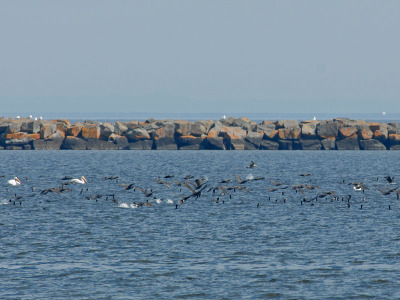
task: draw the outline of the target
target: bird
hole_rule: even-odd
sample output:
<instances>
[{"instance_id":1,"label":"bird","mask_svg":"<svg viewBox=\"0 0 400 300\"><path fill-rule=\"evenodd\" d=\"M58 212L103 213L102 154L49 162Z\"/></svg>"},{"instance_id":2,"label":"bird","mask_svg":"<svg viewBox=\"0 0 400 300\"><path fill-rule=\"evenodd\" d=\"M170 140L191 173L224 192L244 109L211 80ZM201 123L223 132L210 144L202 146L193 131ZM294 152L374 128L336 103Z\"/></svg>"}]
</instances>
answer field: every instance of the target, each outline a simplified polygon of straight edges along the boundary
<instances>
[{"instance_id":1,"label":"bird","mask_svg":"<svg viewBox=\"0 0 400 300\"><path fill-rule=\"evenodd\" d=\"M13 186L18 186L22 183L21 182L17 177L14 177L14 179L11 179L7 181L7 183Z\"/></svg>"},{"instance_id":2,"label":"bird","mask_svg":"<svg viewBox=\"0 0 400 300\"><path fill-rule=\"evenodd\" d=\"M79 179L75 178L70 181L71 183L75 183L82 184L88 183L88 182L84 176L80 176L82 177Z\"/></svg>"},{"instance_id":3,"label":"bird","mask_svg":"<svg viewBox=\"0 0 400 300\"><path fill-rule=\"evenodd\" d=\"M133 182L132 184L128 185L124 184L121 184L119 185L125 188L125 190L135 189L134 184Z\"/></svg>"},{"instance_id":4,"label":"bird","mask_svg":"<svg viewBox=\"0 0 400 300\"><path fill-rule=\"evenodd\" d=\"M247 180L242 180L239 176L234 174L233 176L236 178L239 183L239 184L243 184L248 182L250 180L245 179Z\"/></svg>"},{"instance_id":5,"label":"bird","mask_svg":"<svg viewBox=\"0 0 400 300\"><path fill-rule=\"evenodd\" d=\"M385 176L386 181L389 183L394 183L394 181L395 177Z\"/></svg>"},{"instance_id":6,"label":"bird","mask_svg":"<svg viewBox=\"0 0 400 300\"><path fill-rule=\"evenodd\" d=\"M250 165L245 168L253 168L258 166L253 162L255 161L251 161Z\"/></svg>"}]
</instances>

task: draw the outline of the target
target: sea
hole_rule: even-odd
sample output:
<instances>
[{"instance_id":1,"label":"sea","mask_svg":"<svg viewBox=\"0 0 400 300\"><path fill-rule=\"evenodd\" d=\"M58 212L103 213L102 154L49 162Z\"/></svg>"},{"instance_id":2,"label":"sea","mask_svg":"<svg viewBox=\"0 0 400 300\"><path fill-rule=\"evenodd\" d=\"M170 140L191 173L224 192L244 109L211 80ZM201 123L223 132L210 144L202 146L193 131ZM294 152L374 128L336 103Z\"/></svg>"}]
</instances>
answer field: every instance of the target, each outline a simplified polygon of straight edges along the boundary
<instances>
[{"instance_id":1,"label":"sea","mask_svg":"<svg viewBox=\"0 0 400 300\"><path fill-rule=\"evenodd\" d=\"M398 188L400 151L68 151L4 151L0 155L0 299L400 299L400 202L394 189ZM60 194L47 190L61 185L83 175L88 181L84 184L66 184ZM6 182L16 176L21 180L20 186L11 186ZM200 197L191 196L197 190L202 190ZM395 177L392 183L385 181L386 176ZM361 183L363 188L356 191L353 186ZM249 169L251 160L257 165ZM126 189L131 183L134 188Z\"/></svg>"}]
</instances>

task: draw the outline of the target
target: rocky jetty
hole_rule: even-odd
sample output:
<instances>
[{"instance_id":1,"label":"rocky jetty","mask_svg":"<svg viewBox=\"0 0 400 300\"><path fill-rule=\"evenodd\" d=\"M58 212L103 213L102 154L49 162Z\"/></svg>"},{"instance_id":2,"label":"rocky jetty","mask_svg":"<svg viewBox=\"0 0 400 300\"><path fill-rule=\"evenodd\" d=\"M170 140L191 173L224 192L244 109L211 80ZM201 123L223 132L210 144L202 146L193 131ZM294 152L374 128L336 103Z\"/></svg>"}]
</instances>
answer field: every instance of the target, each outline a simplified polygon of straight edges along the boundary
<instances>
[{"instance_id":1,"label":"rocky jetty","mask_svg":"<svg viewBox=\"0 0 400 300\"><path fill-rule=\"evenodd\" d=\"M143 122L135 121L124 122L118 121L112 124L89 120L72 124L66 119L47 120L19 119L6 118L2 117L0 121L0 149L13 150L57 150L61 149L80 150L400 150L400 122L384 123L368 122L343 118L319 121L313 120L299 122L295 120L264 121L258 124L244 117L238 118L229 118L218 120L202 120L193 122L182 120L161 120L149 119Z\"/></svg>"}]
</instances>

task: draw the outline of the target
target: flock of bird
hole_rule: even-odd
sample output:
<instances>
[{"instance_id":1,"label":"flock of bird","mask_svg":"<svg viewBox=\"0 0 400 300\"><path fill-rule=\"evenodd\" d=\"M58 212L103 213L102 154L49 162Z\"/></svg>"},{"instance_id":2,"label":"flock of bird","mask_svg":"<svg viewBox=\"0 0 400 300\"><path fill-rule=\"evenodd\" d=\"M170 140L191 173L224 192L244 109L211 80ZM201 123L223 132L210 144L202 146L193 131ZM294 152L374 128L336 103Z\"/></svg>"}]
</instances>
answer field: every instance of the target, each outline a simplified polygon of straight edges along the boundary
<instances>
[{"instance_id":1,"label":"flock of bird","mask_svg":"<svg viewBox=\"0 0 400 300\"><path fill-rule=\"evenodd\" d=\"M122 179L118 176L105 176L103 181L112 181L114 185L112 192L104 194L90 194L90 187L80 187L78 190L83 199L99 201L102 199L116 204L122 208L134 208L147 207L151 208L161 203L173 204L175 209L180 205L203 196L215 203L224 204L235 198L247 198L242 195L236 196L238 192L251 194L255 195L257 207L264 205L264 201L268 201L285 203L298 200L300 205L314 205L320 200L343 202L348 209L358 200L361 210L367 201L366 191L371 190L365 182L353 182L347 183L344 178L339 184L350 186L349 189L362 193L362 197L357 198L352 195L350 191L342 188L340 196L335 190L325 191L319 186L315 184L311 173L298 174L299 177L306 178L306 182L301 183L289 184L264 177L255 177L250 174L244 179L234 173L232 178L214 180L213 184L206 178L195 178L191 174L176 180L180 176L168 175L160 176L147 188L138 187L136 183L119 183ZM72 186L89 184L88 180L83 176L77 178L66 176L61 179L60 186L47 188L40 190L40 196L51 194L59 195L73 192ZM13 196L3 200L2 204L8 204L21 205L29 198L38 196L35 192L37 187L30 186L32 194L24 197L17 195L19 186L25 184L17 176L6 182L8 186L17 187L12 189ZM372 186L383 196L396 195L398 200L400 196L399 186L395 186L395 177L385 176L383 185L377 185L379 177L373 181L377 182ZM271 186L254 186L252 182L262 181L270 182ZM252 161L246 168L251 169L258 166ZM125 194L129 191L140 192L139 195ZM25 183L30 183L28 176ZM39 202L43 201L39 197ZM104 183L100 186L104 187Z\"/></svg>"}]
</instances>

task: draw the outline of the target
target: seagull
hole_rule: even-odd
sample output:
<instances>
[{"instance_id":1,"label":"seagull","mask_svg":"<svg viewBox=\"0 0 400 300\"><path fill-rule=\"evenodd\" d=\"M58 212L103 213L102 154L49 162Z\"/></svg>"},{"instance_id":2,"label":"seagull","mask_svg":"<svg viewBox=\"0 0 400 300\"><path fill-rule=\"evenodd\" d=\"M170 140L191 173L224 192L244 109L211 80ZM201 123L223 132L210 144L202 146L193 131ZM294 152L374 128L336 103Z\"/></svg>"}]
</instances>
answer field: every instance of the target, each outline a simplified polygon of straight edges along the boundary
<instances>
[{"instance_id":1,"label":"seagull","mask_svg":"<svg viewBox=\"0 0 400 300\"><path fill-rule=\"evenodd\" d=\"M13 179L11 179L7 181L7 183L13 186L17 186L21 184L21 181L16 177Z\"/></svg>"},{"instance_id":2,"label":"seagull","mask_svg":"<svg viewBox=\"0 0 400 300\"><path fill-rule=\"evenodd\" d=\"M83 184L88 183L88 182L84 176L80 176L82 177L80 179L76 179L76 178L73 179L69 182L74 183Z\"/></svg>"}]
</instances>

